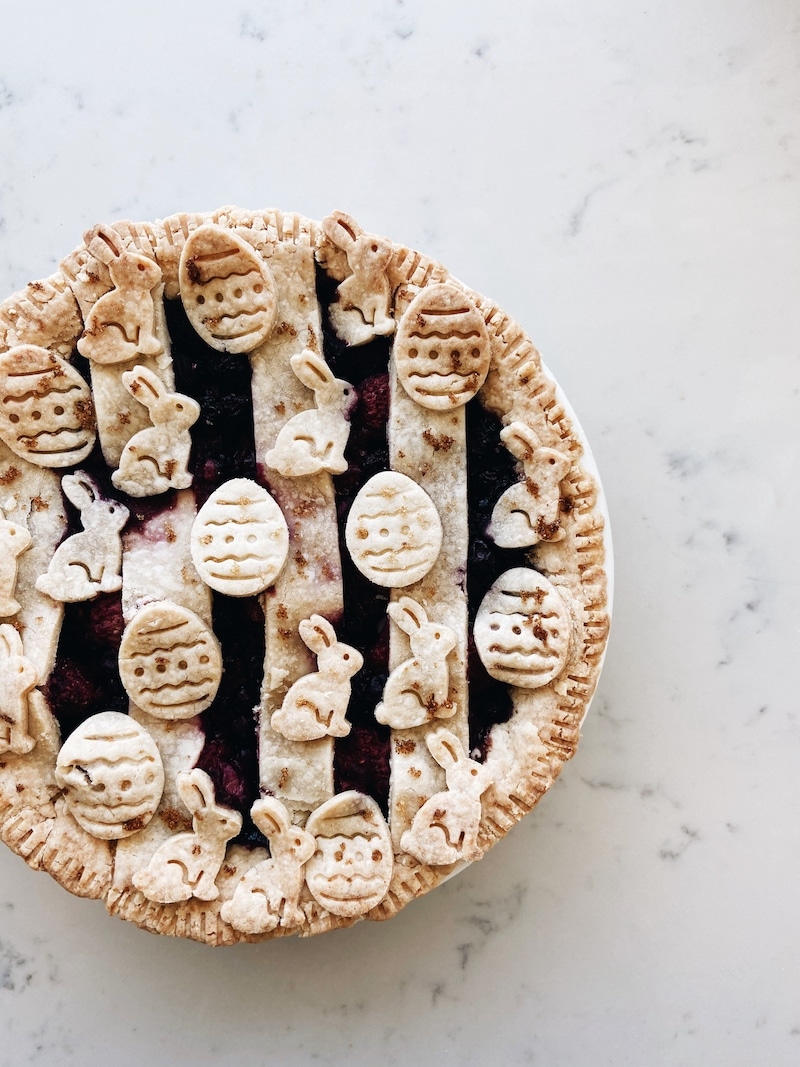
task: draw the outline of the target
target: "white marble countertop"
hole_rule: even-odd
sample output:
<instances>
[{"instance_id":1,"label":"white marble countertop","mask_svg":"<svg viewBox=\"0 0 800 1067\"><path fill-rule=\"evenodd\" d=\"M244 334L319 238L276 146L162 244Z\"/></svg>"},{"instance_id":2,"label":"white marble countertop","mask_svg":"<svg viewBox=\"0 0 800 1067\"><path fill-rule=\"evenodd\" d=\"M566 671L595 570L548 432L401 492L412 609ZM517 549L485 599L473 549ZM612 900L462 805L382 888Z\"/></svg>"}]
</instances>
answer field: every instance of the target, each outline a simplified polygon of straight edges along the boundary
<instances>
[{"instance_id":1,"label":"white marble countertop","mask_svg":"<svg viewBox=\"0 0 800 1067\"><path fill-rule=\"evenodd\" d=\"M315 218L341 206L370 229L430 253L525 324L582 420L604 475L618 557L615 623L606 668L578 755L540 806L480 863L391 921L326 936L218 950L149 936L68 894L5 849L0 854L0 1060L4 1064L428 1064L795 1064L800 1061L800 719L793 670L798 630L800 244L800 16L793 0L598 0L341 2L68 4L47 0L4 10L0 50L0 294L47 275L96 220L152 218L229 203L296 210Z\"/></svg>"}]
</instances>

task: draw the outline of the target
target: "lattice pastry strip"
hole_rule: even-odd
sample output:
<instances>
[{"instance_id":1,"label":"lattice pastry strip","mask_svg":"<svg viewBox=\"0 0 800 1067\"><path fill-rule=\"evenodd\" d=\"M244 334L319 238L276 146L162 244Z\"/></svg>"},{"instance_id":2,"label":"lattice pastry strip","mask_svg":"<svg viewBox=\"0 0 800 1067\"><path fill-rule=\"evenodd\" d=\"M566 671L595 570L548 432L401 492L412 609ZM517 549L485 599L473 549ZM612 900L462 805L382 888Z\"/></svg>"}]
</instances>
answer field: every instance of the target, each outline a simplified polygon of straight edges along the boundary
<instances>
[{"instance_id":1,"label":"lattice pastry strip","mask_svg":"<svg viewBox=\"0 0 800 1067\"><path fill-rule=\"evenodd\" d=\"M262 789L281 800L301 818L333 794L333 744L331 734L299 742L272 728L273 715L280 712L291 686L317 666L300 630L312 604L317 615L334 620L341 616L343 601L335 504L331 474L325 470L294 475L267 466L280 438L292 421L314 413L314 393L302 382L295 369L304 352L320 356L321 323L315 292L314 252L309 243L283 243L278 239L268 263L278 292L276 325L270 337L251 354L256 455L264 466L271 492L286 518L291 538L287 561L265 603L266 627L266 664L260 711L259 744Z\"/></svg>"},{"instance_id":2,"label":"lattice pastry strip","mask_svg":"<svg viewBox=\"0 0 800 1067\"><path fill-rule=\"evenodd\" d=\"M398 670L402 664L419 660L419 677L411 680L409 688L419 686L420 699L425 702L426 722L412 729L393 729L391 744L391 781L390 822L396 846L415 815L421 803L444 786L443 771L428 750L425 740L429 730L445 722L448 729L468 748L468 696L466 680L467 633L467 603L464 582L467 554L466 488L466 442L463 408L444 412L422 408L409 398L393 375L391 390L390 456L393 467L413 480L435 505L442 527L441 548L432 566L420 580L392 591L392 603L402 610L405 597L411 598L425 613L416 613L420 626L433 640L415 650L416 642L404 624L394 623L390 632L390 670ZM440 647L437 632L445 645L452 642L452 649L443 656L447 675L447 695L445 701L432 700L428 688L436 670ZM411 619L407 612L397 618ZM445 630L432 629L433 623ZM391 688L392 676L386 686Z\"/></svg>"},{"instance_id":3,"label":"lattice pastry strip","mask_svg":"<svg viewBox=\"0 0 800 1067\"><path fill-rule=\"evenodd\" d=\"M134 436L179 414L174 403L154 404L158 397L133 387L130 372L137 368L149 372L161 382L163 395L170 395L174 382L163 304L163 282L160 268L151 257L134 249L114 227L99 226L85 234L85 246L63 260L62 271L68 280L84 319L84 331L77 345L78 351L89 360L92 389L102 450L107 463L112 467L118 467L126 446Z\"/></svg>"},{"instance_id":4,"label":"lattice pastry strip","mask_svg":"<svg viewBox=\"0 0 800 1067\"><path fill-rule=\"evenodd\" d=\"M540 798L574 752L607 634L602 514L566 407L526 335L497 305L462 285L434 260L364 231L351 217L336 211L319 225L294 214L225 208L213 213L95 227L57 275L0 305L0 487L0 542L8 547L0 572L0 750L0 835L34 867L44 867L77 894L105 897L109 909L153 930L217 944L290 932L318 933L361 917L385 918L442 880L457 862L475 860ZM120 608L124 625L116 674L103 689L117 708L86 717L59 751L58 728L45 703L70 676L76 620L89 618L107 646ZM166 298L181 301L188 322L238 380L230 395L252 405L255 469L241 470L206 449L226 428L221 392L188 367L184 338L173 369L167 324L184 327ZM257 717L259 783L232 785L214 747L227 709L247 719L256 693L262 608L266 651ZM347 459L357 392L367 424L381 389L381 354L389 350L388 468L356 485ZM334 744L352 741L348 713L353 679L359 684L357 743L375 763L375 796L382 796L380 740L389 729L389 826L375 798L344 786L334 793ZM369 634L347 639L339 525L348 551L380 608L388 591L388 664ZM493 456L510 472L495 488L481 525L469 516L467 465ZM486 727L469 715L467 658L471 637L484 699L509 702ZM36 440L67 432L63 390L76 393L83 436L47 452ZM323 352L318 280L333 329L349 347ZM227 707L242 661L230 656L238 634L248 647L247 684ZM248 445L241 421L230 424L230 449L247 464ZM471 549L484 536L491 578L480 578ZM89 363L92 392L68 361L75 347ZM358 370L352 384L330 369L340 361ZM96 411L105 468L92 450ZM467 611L472 580L481 585L482 602ZM375 724L362 724L373 693ZM315 261L332 282L317 279Z\"/></svg>"},{"instance_id":5,"label":"lattice pastry strip","mask_svg":"<svg viewBox=\"0 0 800 1067\"><path fill-rule=\"evenodd\" d=\"M124 534L122 604L126 628L120 651L121 676L130 698L129 713L155 741L163 763L164 783L156 815L140 832L117 843L110 908L119 911L142 906L129 892L135 875L146 867L159 847L173 835L176 826L189 826L191 817L179 790L180 775L193 768L205 742L198 711L206 701L187 708L195 713L187 718L164 717L164 707L171 693L185 701L204 692L197 684L211 674L217 686L221 669L218 650L210 664L199 663L199 656L209 657L214 644L210 589L198 577L190 556L190 534L197 514L193 494L188 490L176 493L172 508Z\"/></svg>"}]
</instances>

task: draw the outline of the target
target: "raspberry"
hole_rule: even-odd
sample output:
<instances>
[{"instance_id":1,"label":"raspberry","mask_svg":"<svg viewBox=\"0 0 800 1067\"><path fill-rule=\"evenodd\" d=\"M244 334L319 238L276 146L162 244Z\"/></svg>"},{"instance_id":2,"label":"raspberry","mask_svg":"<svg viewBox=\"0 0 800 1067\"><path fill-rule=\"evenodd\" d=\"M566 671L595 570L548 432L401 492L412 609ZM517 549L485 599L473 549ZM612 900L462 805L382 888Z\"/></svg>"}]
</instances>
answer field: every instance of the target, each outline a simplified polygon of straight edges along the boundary
<instances>
[{"instance_id":1,"label":"raspberry","mask_svg":"<svg viewBox=\"0 0 800 1067\"><path fill-rule=\"evenodd\" d=\"M382 727L373 720L370 725L353 725L349 736L337 741L334 758L334 787L336 792L354 789L372 796L386 814L388 810L390 735L389 727Z\"/></svg>"},{"instance_id":2,"label":"raspberry","mask_svg":"<svg viewBox=\"0 0 800 1067\"><path fill-rule=\"evenodd\" d=\"M122 610L122 604L121 597L116 594L100 594L92 601L87 602L88 616L86 633L89 640L99 648L110 651L116 656L121 640L125 625Z\"/></svg>"},{"instance_id":3,"label":"raspberry","mask_svg":"<svg viewBox=\"0 0 800 1067\"><path fill-rule=\"evenodd\" d=\"M366 429L373 432L378 431L384 432L389 415L389 374L383 373L368 377L358 388L359 402L358 414L363 420Z\"/></svg>"}]
</instances>

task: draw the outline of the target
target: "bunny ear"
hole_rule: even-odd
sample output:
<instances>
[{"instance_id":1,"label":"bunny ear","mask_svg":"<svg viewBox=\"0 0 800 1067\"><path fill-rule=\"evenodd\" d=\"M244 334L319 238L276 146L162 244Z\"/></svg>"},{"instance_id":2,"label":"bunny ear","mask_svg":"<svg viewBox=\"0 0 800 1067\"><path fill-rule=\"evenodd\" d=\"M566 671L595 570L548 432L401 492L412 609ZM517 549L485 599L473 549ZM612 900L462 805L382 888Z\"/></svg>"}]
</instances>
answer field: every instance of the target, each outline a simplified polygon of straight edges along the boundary
<instances>
[{"instance_id":1,"label":"bunny ear","mask_svg":"<svg viewBox=\"0 0 800 1067\"><path fill-rule=\"evenodd\" d=\"M387 610L390 617L404 632L410 636L419 630L428 620L424 608L411 597L403 596L396 602L391 603Z\"/></svg>"},{"instance_id":2,"label":"bunny ear","mask_svg":"<svg viewBox=\"0 0 800 1067\"><path fill-rule=\"evenodd\" d=\"M291 357L290 362L294 373L301 382L313 391L334 381L334 376L324 359L306 347L302 352Z\"/></svg>"},{"instance_id":3,"label":"bunny ear","mask_svg":"<svg viewBox=\"0 0 800 1067\"><path fill-rule=\"evenodd\" d=\"M104 224L98 224L84 234L84 240L89 252L107 265L113 260L118 258L124 250L120 235L112 228Z\"/></svg>"},{"instance_id":4,"label":"bunny ear","mask_svg":"<svg viewBox=\"0 0 800 1067\"><path fill-rule=\"evenodd\" d=\"M166 390L160 378L151 370L138 364L131 370L123 373L122 380L125 387L132 396L143 404L148 407L166 395Z\"/></svg>"},{"instance_id":5,"label":"bunny ear","mask_svg":"<svg viewBox=\"0 0 800 1067\"><path fill-rule=\"evenodd\" d=\"M0 627L0 650L6 656L19 656L23 655L23 647L22 640L19 633L13 625L9 624L2 624Z\"/></svg>"},{"instance_id":6,"label":"bunny ear","mask_svg":"<svg viewBox=\"0 0 800 1067\"><path fill-rule=\"evenodd\" d=\"M541 445L540 439L533 429L521 421L514 421L504 428L500 433L501 440L509 451L517 458L524 462L533 458L533 454Z\"/></svg>"},{"instance_id":7,"label":"bunny ear","mask_svg":"<svg viewBox=\"0 0 800 1067\"><path fill-rule=\"evenodd\" d=\"M97 487L93 480L81 470L72 475L67 475L62 478L62 489L68 500L81 512L87 509L98 498L99 494Z\"/></svg>"},{"instance_id":8,"label":"bunny ear","mask_svg":"<svg viewBox=\"0 0 800 1067\"><path fill-rule=\"evenodd\" d=\"M327 237L336 245L345 251L353 247L357 239L363 232L357 222L350 216L340 211L334 211L322 221L322 228Z\"/></svg>"},{"instance_id":9,"label":"bunny ear","mask_svg":"<svg viewBox=\"0 0 800 1067\"><path fill-rule=\"evenodd\" d=\"M337 639L334 629L328 621L321 616L314 614L308 619L300 622L299 629L300 636L309 649L317 653L335 644Z\"/></svg>"},{"instance_id":10,"label":"bunny ear","mask_svg":"<svg viewBox=\"0 0 800 1067\"><path fill-rule=\"evenodd\" d=\"M213 784L209 776L202 770L196 768L188 772L178 773L176 780L179 795L190 812L196 813L206 808L213 807L215 802L215 796Z\"/></svg>"},{"instance_id":11,"label":"bunny ear","mask_svg":"<svg viewBox=\"0 0 800 1067\"><path fill-rule=\"evenodd\" d=\"M441 768L446 770L460 762L464 757L464 751L463 746L459 740L450 730L440 729L429 734L425 740L431 754Z\"/></svg>"},{"instance_id":12,"label":"bunny ear","mask_svg":"<svg viewBox=\"0 0 800 1067\"><path fill-rule=\"evenodd\" d=\"M289 816L285 807L277 798L268 797L257 800L251 808L251 817L257 828L269 839L275 836L288 831L289 827Z\"/></svg>"}]
</instances>

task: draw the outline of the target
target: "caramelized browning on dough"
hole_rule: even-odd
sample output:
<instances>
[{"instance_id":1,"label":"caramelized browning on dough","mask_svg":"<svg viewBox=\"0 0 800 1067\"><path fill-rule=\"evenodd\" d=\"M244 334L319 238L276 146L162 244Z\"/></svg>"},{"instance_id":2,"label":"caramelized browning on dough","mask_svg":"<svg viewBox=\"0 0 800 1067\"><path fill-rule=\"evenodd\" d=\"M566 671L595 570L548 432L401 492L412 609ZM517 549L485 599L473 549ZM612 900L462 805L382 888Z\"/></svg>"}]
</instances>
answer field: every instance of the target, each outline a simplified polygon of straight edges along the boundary
<instances>
[{"instance_id":1,"label":"caramelized browning on dough","mask_svg":"<svg viewBox=\"0 0 800 1067\"><path fill-rule=\"evenodd\" d=\"M37 604L51 604L48 626L64 616L52 671L12 671L0 715L7 728L2 774L13 776L6 794L41 810L43 840L55 828L39 862L67 883L107 897L110 909L153 928L219 943L289 931L319 932L367 915L383 919L442 879L455 862L475 860L545 792L576 745L607 629L597 489L580 467L581 447L527 338L499 309L426 257L363 231L352 218L336 211L319 227L297 216L229 209L210 215L96 227L64 265L61 282L31 286L17 308L0 305L0 336L17 354L0 353L6 399L0 434L19 460L0 464L0 481L14 506L0 521L0 539L23 532L32 543L0 568L0 616L14 646L6 659L22 662ZM187 640L143 643L142 621L166 595L194 628ZM69 413L86 454L50 462L34 422L63 437L62 389L76 393ZM62 796L39 785L40 763L53 767L58 743L34 684L47 674L42 688L69 741L60 752ZM28 462L69 468L62 487L77 506L60 547L58 485L31 480ZM105 459L92 447L96 421L83 358L66 361L80 332L78 311L86 323L79 347L89 358ZM277 744L259 767L256 713L270 715ZM71 882L55 843L74 839L80 872ZM186 721L159 721L159 696L185 706ZM21 348L36 382L21 395L14 380ZM150 769L148 744L164 752L164 797ZM323 329L322 345L313 288L314 250ZM118 534L129 513L124 560L120 575ZM39 535L46 526L51 560L41 558Z\"/></svg>"}]
</instances>

